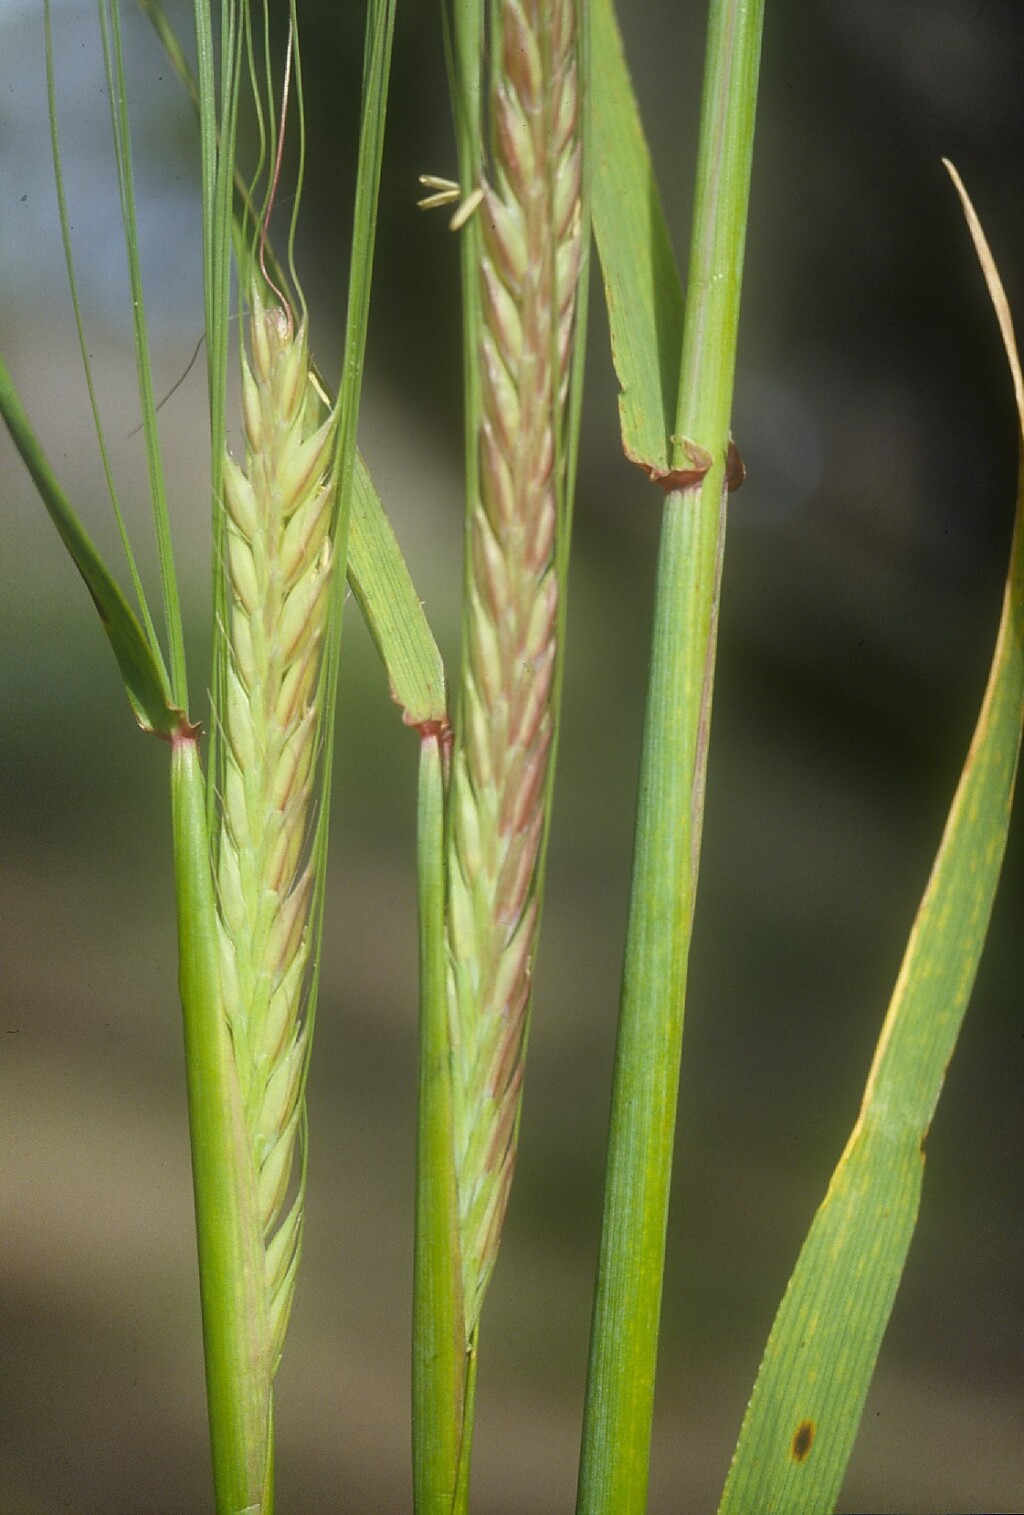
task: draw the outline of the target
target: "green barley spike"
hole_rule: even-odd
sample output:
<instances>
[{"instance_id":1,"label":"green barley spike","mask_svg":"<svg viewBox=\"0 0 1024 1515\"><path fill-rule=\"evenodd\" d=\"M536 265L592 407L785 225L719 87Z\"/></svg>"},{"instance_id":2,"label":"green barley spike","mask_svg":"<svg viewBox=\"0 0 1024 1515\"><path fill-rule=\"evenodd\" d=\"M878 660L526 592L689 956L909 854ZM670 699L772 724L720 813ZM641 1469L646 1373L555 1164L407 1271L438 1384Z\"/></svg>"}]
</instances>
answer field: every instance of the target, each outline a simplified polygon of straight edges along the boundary
<instances>
[{"instance_id":1,"label":"green barley spike","mask_svg":"<svg viewBox=\"0 0 1024 1515\"><path fill-rule=\"evenodd\" d=\"M319 422L320 405L310 383L306 325L273 301L265 306L254 279L250 290L249 351L241 355L246 462L241 466L228 455L224 466L225 550L228 583L227 670L219 719L223 734L223 785L217 858L222 988L245 1111L258 1207L264 1231L270 1371L276 1371L291 1305L302 1225L303 1179L286 1210L303 1113L303 1090L308 1038L305 1019L313 867L309 857L310 804L317 763L317 700L331 571L332 456L335 417Z\"/></svg>"},{"instance_id":2,"label":"green barley spike","mask_svg":"<svg viewBox=\"0 0 1024 1515\"><path fill-rule=\"evenodd\" d=\"M492 171L479 206L482 412L478 441L479 495L470 505L468 579L459 728L451 767L447 932L456 1160L467 1340L473 1332L494 1263L512 1176L538 907L536 892L553 724L551 700L557 660L559 495L565 485L561 442L581 255L580 210L581 165L575 0L502 0L497 21L495 85L491 102L494 142Z\"/></svg>"}]
</instances>

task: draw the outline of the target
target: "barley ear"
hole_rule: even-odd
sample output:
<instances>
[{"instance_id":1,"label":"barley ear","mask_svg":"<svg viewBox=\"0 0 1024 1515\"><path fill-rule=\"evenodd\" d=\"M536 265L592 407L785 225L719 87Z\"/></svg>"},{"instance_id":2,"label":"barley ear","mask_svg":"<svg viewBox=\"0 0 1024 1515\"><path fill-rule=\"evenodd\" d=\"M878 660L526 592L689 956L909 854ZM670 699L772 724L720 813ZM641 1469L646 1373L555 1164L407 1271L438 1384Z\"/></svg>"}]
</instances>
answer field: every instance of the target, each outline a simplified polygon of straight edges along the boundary
<instances>
[{"instance_id":1,"label":"barley ear","mask_svg":"<svg viewBox=\"0 0 1024 1515\"><path fill-rule=\"evenodd\" d=\"M250 287L249 352L241 354L245 463L225 457L224 478L227 666L220 711L223 756L216 868L219 903L221 981L247 1124L252 1180L264 1237L268 1364L272 1375L279 1361L294 1289L303 1218L304 1172L294 1175L296 1148L303 1134L308 1031L306 1007L313 870L309 852L312 788L317 772L318 695L332 561L331 544L333 416L317 425L319 405L311 386L306 326L273 301L265 306L255 279Z\"/></svg>"},{"instance_id":2,"label":"barley ear","mask_svg":"<svg viewBox=\"0 0 1024 1515\"><path fill-rule=\"evenodd\" d=\"M473 1333L494 1262L512 1176L539 901L537 890L553 729L552 693L558 656L560 495L565 485L562 437L581 257L581 162L575 0L500 0L495 41L496 80L492 96L494 160L477 215L481 219L479 359L483 394L478 442L478 493L469 505L467 592L459 721L451 772L447 894L448 983L456 1157L467 1337Z\"/></svg>"}]
</instances>

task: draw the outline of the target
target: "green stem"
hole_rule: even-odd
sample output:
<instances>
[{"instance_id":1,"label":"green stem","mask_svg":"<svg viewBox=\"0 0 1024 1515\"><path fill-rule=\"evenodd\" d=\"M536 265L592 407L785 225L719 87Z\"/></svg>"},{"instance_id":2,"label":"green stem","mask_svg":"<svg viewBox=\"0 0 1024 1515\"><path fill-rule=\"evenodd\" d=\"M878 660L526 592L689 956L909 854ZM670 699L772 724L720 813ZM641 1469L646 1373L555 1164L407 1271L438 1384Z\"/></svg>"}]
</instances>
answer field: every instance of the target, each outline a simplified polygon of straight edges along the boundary
<instances>
[{"instance_id":1,"label":"green stem","mask_svg":"<svg viewBox=\"0 0 1024 1515\"><path fill-rule=\"evenodd\" d=\"M413 1445L414 1505L417 1515L451 1515L455 1502L463 1435L464 1385L466 1366L453 1129L451 1075L448 1044L444 909L444 783L441 733L424 733L421 747L418 822L420 981L419 1075L414 1280L413 1359Z\"/></svg>"},{"instance_id":2,"label":"green stem","mask_svg":"<svg viewBox=\"0 0 1024 1515\"><path fill-rule=\"evenodd\" d=\"M479 1357L478 1349L479 1325L471 1336L468 1355L465 1359L465 1395L462 1425L462 1442L453 1510L454 1515L468 1515L469 1505L471 1461L475 1415L475 1404L477 1373Z\"/></svg>"},{"instance_id":3,"label":"green stem","mask_svg":"<svg viewBox=\"0 0 1024 1515\"><path fill-rule=\"evenodd\" d=\"M464 196L479 185L483 168L483 122L482 109L485 5L479 0L453 0L443 8L445 45L456 138L460 183ZM464 418L464 476L467 501L477 498L479 483L478 443L482 401L478 339L479 327L479 267L481 242L478 218L472 215L459 234L462 313ZM463 593L468 594L471 554L464 552ZM466 524L467 538L469 515L467 511Z\"/></svg>"},{"instance_id":4,"label":"green stem","mask_svg":"<svg viewBox=\"0 0 1024 1515\"><path fill-rule=\"evenodd\" d=\"M215 906L205 809L205 788L196 741L189 735L174 739L172 758L172 812L178 920L180 989L183 1008L187 1083L208 1402L217 1515L271 1515L272 1495L267 1493L271 1406L270 1383L257 1328L263 1280L263 1249L251 1180L246 1134L229 1035L220 1002Z\"/></svg>"},{"instance_id":5,"label":"green stem","mask_svg":"<svg viewBox=\"0 0 1024 1515\"><path fill-rule=\"evenodd\" d=\"M711 0L674 465L684 466L685 439L708 451L713 464L701 483L669 494L664 510L640 779L634 865L612 1100L604 1216L594 1310L577 1509L579 1515L642 1515L646 1502L654 1389L685 991L700 841L725 515L725 478L764 0Z\"/></svg>"}]
</instances>

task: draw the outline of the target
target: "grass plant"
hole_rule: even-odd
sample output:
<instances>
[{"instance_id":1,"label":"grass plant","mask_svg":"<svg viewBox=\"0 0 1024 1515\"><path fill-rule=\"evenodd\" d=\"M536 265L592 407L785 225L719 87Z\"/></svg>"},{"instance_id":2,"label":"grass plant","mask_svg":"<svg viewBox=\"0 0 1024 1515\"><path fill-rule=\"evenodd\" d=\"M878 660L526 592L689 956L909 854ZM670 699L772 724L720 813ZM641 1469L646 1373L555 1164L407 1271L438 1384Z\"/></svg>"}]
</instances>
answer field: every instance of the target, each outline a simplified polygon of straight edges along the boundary
<instances>
[{"instance_id":1,"label":"grass plant","mask_svg":"<svg viewBox=\"0 0 1024 1515\"><path fill-rule=\"evenodd\" d=\"M645 1508L669 1194L687 972L700 850L729 477L731 408L763 14L762 0L725 0L710 7L689 281L673 433L660 439L669 461L660 478L666 493L660 549L613 1093L601 1251L597 1278L577 1509L580 1515L625 1515ZM611 10L606 6L599 20L605 85L615 79ZM655 390L652 425L671 413ZM599 192L596 221L604 244L603 198ZM622 93L615 104L625 112L628 98Z\"/></svg>"},{"instance_id":2,"label":"grass plant","mask_svg":"<svg viewBox=\"0 0 1024 1515\"><path fill-rule=\"evenodd\" d=\"M489 78L470 12L456 14L453 80L463 133L463 172L477 204L466 222L463 266L467 353L467 509L462 668L446 798L444 900L447 1018L442 1035L435 1003L437 943L423 941L423 1037L443 1043L421 1079L423 1139L448 1144L437 1235L419 1239L414 1422L417 1509L438 1511L467 1506L478 1320L497 1253L513 1173L542 885L542 864L556 727L567 562L572 433L567 411L577 328L577 291L583 259L584 211L580 63L576 0L504 0L492 10ZM434 1311L437 1283L445 1293L445 1339L455 1347L437 1356L434 1333L419 1318ZM421 1188L438 1184L436 1166L427 1163L418 1175ZM431 1230L429 1201L422 1199L420 1229ZM471 101L487 104L486 114L473 121Z\"/></svg>"},{"instance_id":3,"label":"grass plant","mask_svg":"<svg viewBox=\"0 0 1024 1515\"><path fill-rule=\"evenodd\" d=\"M304 134L296 14L292 9L284 77L276 77L265 36L269 19L236 2L221 7L217 32L209 5L196 5L194 94L200 118L212 522L215 560L213 714L207 778L199 748L200 726L189 718L184 642L146 328L119 3L105 0L99 11L132 295L137 366L170 655L167 667L129 546L131 574L141 602L141 627L52 475L4 373L4 416L102 616L140 726L169 740L180 968L214 1488L218 1511L266 1515L273 1509L273 1385L294 1291L303 1220L304 1163L294 1179L295 1152L304 1134L303 1094L317 985L337 664L349 503L356 471L355 419L361 376L393 12L386 0L368 8L363 117L345 372L337 405L325 417L309 358L307 317L266 271L267 224L278 186L293 67L300 148ZM239 467L225 448L232 267L248 300L249 344L241 359L246 459ZM236 156L238 113L247 98L262 144L252 186L246 190ZM47 9L48 76L55 165L61 187L57 94ZM68 214L59 194L72 295L76 290ZM244 216L235 220L240 183ZM160 14L165 43L175 40Z\"/></svg>"},{"instance_id":4,"label":"grass plant","mask_svg":"<svg viewBox=\"0 0 1024 1515\"><path fill-rule=\"evenodd\" d=\"M511 1182L539 904L537 885L554 720L552 708L559 620L558 525L565 478L563 435L581 251L581 168L574 4L569 0L553 6L507 2L500 9L495 51L501 59L492 96L495 165L481 202L478 326L481 410L476 496L469 511L465 647L450 785L451 817L447 864L448 987L453 1063L453 1112L467 1342L474 1332L495 1258Z\"/></svg>"},{"instance_id":5,"label":"grass plant","mask_svg":"<svg viewBox=\"0 0 1024 1515\"><path fill-rule=\"evenodd\" d=\"M258 1215L267 1244L265 1313L271 1363L278 1363L294 1287L302 1221L304 1184L283 1216L303 1114L302 1094L309 1034L301 1014L309 977L309 922L314 873L308 850L311 799L317 761L321 659L331 583L334 415L320 421L320 400L310 381L306 327L279 305L265 306L256 282L250 289L250 357L241 359L247 460L244 469L226 456L223 471L230 604L226 639L228 660L221 725L224 749L223 798L216 855L221 992L233 1046L254 1169Z\"/></svg>"},{"instance_id":6,"label":"grass plant","mask_svg":"<svg viewBox=\"0 0 1024 1515\"><path fill-rule=\"evenodd\" d=\"M743 479L731 423L764 0L710 0L693 223L685 300L611 0L453 0L443 15L460 177L451 195L433 178L427 204L455 199L464 324L466 506L461 659L453 724L441 659L391 526L356 447L395 0L369 0L342 376L333 399L315 365L293 247L305 146L298 0L291 0L285 64L270 47L270 9L195 0L194 71L158 0L142 0L199 113L212 538L214 664L208 746L190 705L184 638L145 315L119 0L100 0L99 17L128 265L145 450L161 577L163 628L150 608L121 516L93 382L63 183L56 74L47 6L47 68L57 190L72 294L97 434L138 608L101 558L41 449L2 360L0 412L103 622L138 725L169 744L181 994L215 1503L218 1515L273 1515L274 1384L295 1292L305 1217L306 1085L319 979L342 606L350 582L386 668L390 692L420 744L417 838L420 998L412 1387L413 1490L418 1515L464 1515L471 1507L470 1472L483 1304L495 1264L515 1166L559 728L592 215L618 378L623 451L664 495L635 838L576 1515L642 1515L647 1490L686 988L701 848L728 495ZM971 992L1005 849L1024 713L1024 472L996 652L975 733L867 1079L862 1108L780 1306L722 1495L721 1512L833 1510L917 1219L925 1140ZM953 171L998 319L1014 382L1024 456L1024 388L1006 298L967 192ZM288 131L297 132L296 192L286 251L275 255L269 235ZM233 456L227 403L233 286L239 293L243 451Z\"/></svg>"}]
</instances>

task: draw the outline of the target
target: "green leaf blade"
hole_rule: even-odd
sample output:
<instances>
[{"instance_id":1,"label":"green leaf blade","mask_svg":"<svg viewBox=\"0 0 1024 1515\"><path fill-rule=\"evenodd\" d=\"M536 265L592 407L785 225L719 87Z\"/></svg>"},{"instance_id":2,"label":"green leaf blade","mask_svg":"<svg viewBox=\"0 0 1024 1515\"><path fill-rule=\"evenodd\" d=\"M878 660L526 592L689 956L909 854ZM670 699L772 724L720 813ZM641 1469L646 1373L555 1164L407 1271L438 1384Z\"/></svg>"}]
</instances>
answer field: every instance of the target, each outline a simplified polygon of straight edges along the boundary
<instances>
[{"instance_id":1,"label":"green leaf blade","mask_svg":"<svg viewBox=\"0 0 1024 1515\"><path fill-rule=\"evenodd\" d=\"M0 410L13 441L66 548L87 587L115 655L133 712L142 729L168 738L185 724L184 712L172 701L169 685L160 660L144 634L134 614L63 491L35 435L7 369L0 358Z\"/></svg>"},{"instance_id":2,"label":"green leaf blade","mask_svg":"<svg viewBox=\"0 0 1024 1515\"><path fill-rule=\"evenodd\" d=\"M987 931L1006 843L1024 716L1024 476L1022 467L1013 542L993 662L977 725L878 1043L857 1122L803 1247L773 1326L719 1508L719 1515L744 1515L748 1510L829 1512L837 1500L916 1222L923 1173L925 1142L972 990ZM1024 455L1024 393L1005 297L977 219L954 172L999 320L1016 388Z\"/></svg>"},{"instance_id":3,"label":"green leaf blade","mask_svg":"<svg viewBox=\"0 0 1024 1515\"><path fill-rule=\"evenodd\" d=\"M392 697L401 708L405 723L416 728L448 721L444 665L396 538L362 457L357 454L349 529L349 581L387 673Z\"/></svg>"},{"instance_id":4,"label":"green leaf blade","mask_svg":"<svg viewBox=\"0 0 1024 1515\"><path fill-rule=\"evenodd\" d=\"M125 67L119 0L103 0L99 7L100 31L104 56L114 152L120 196L124 246L129 275L138 396L140 401L152 514L158 552L169 653L169 674L174 698L183 707L187 702L187 679L183 625L171 533L166 486L157 419L141 267Z\"/></svg>"},{"instance_id":5,"label":"green leaf blade","mask_svg":"<svg viewBox=\"0 0 1024 1515\"><path fill-rule=\"evenodd\" d=\"M676 263L611 0L593 0L592 13L593 163L593 220L605 289L614 364L621 388L619 404L624 451L633 462L657 475L668 471L672 462L670 438L676 419L680 359L683 343L683 295Z\"/></svg>"}]
</instances>

